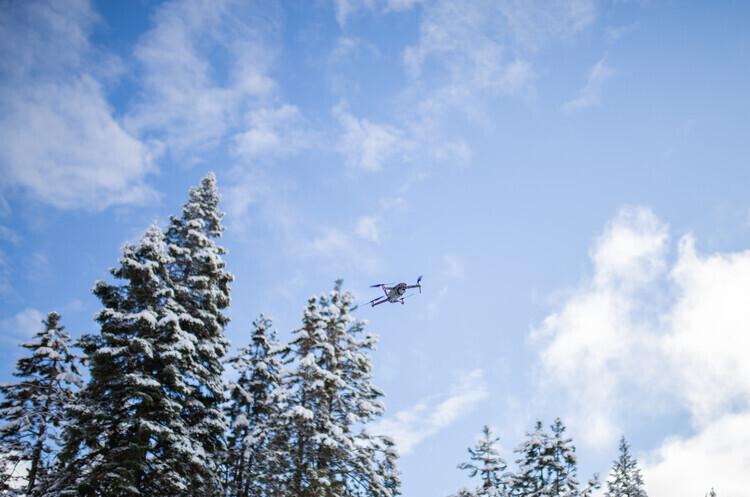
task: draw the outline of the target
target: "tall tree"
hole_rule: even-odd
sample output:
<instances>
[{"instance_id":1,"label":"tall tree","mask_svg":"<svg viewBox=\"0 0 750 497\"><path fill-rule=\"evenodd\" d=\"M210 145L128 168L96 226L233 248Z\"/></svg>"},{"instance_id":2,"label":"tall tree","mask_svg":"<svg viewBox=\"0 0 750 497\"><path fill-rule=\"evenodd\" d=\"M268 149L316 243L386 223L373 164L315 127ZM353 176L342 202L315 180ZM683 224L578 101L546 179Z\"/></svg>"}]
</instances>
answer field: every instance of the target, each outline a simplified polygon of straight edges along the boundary
<instances>
[{"instance_id":1,"label":"tall tree","mask_svg":"<svg viewBox=\"0 0 750 497\"><path fill-rule=\"evenodd\" d=\"M229 346L223 331L229 320L222 311L230 305L230 282L234 279L226 270L222 256L226 251L214 241L224 231L221 222L223 214L219 209L219 196L214 173L209 173L197 187L190 189L188 202L182 207L181 216L172 216L166 234L167 245L170 258L169 273L174 297L184 314L179 316L180 328L190 335L194 347L183 351L179 370L190 388L182 399L182 414L185 424L190 427L189 438L201 448L187 461L192 467L192 480L186 495L215 496L222 492L221 463L225 447L224 435L227 427L222 408L224 401L223 360Z\"/></svg>"},{"instance_id":2,"label":"tall tree","mask_svg":"<svg viewBox=\"0 0 750 497\"><path fill-rule=\"evenodd\" d=\"M365 425L382 415L381 391L372 384L369 352L376 344L375 336L365 333L365 324L352 316L352 295L341 291L341 280L337 282L331 294L310 298L304 314L302 328L296 331L291 349L297 360L285 383L287 400L286 411L278 432L282 438L281 453L288 454L287 470L279 473L286 488L283 495L298 497L346 497L353 496L390 497L400 493L400 485L395 464L397 456L391 440L369 434Z\"/></svg>"},{"instance_id":3,"label":"tall tree","mask_svg":"<svg viewBox=\"0 0 750 497\"><path fill-rule=\"evenodd\" d=\"M506 472L507 464L500 455L498 446L499 438L494 436L489 426L485 425L482 431L482 436L475 447L468 449L470 460L459 465L459 469L468 471L470 478L479 477L480 483L473 492L465 491L476 497L504 497L508 495L510 483L509 479L510 475Z\"/></svg>"},{"instance_id":4,"label":"tall tree","mask_svg":"<svg viewBox=\"0 0 750 497\"><path fill-rule=\"evenodd\" d=\"M182 464L201 448L192 444L188 427L180 416L182 405L180 401L189 391L180 372L180 358L195 347L190 336L181 332L179 318L184 312L174 300L167 270L170 260L166 253L163 235L158 226L151 226L137 245L125 244L119 266L110 272L121 284L97 282L94 292L104 306L97 316L101 333L82 337L80 342L89 363L90 379L68 411L70 420L65 434L66 442L61 454L54 485L48 495L109 496L175 495L190 488L190 467Z\"/></svg>"},{"instance_id":5,"label":"tall tree","mask_svg":"<svg viewBox=\"0 0 750 497\"><path fill-rule=\"evenodd\" d=\"M237 355L227 361L240 376L228 385L229 401L226 412L230 427L227 446L226 465L226 495L230 497L245 497L267 495L273 491L275 465L273 459L275 454L272 444L274 423L281 417L283 401L281 384L282 378L283 358L288 349L279 345L270 320L262 315L253 323L251 343L239 350Z\"/></svg>"},{"instance_id":6,"label":"tall tree","mask_svg":"<svg viewBox=\"0 0 750 497\"><path fill-rule=\"evenodd\" d=\"M0 480L0 485L7 487L23 485L27 496L39 495L43 489L52 453L56 449L65 407L73 396L72 386L80 386L81 381L74 356L71 350L70 336L59 323L61 315L52 311L43 322L44 329L34 335L32 339L21 345L31 353L17 361L14 376L20 379L17 383L0 385L0 419L4 420L0 428L0 452L4 457L2 470L9 471ZM19 467L27 467L27 471L20 471Z\"/></svg>"},{"instance_id":7,"label":"tall tree","mask_svg":"<svg viewBox=\"0 0 750 497\"><path fill-rule=\"evenodd\" d=\"M644 482L636 459L631 455L629 446L624 436L620 439L619 450L619 457L614 461L607 484L607 488L606 497L647 497L644 487Z\"/></svg>"}]
</instances>

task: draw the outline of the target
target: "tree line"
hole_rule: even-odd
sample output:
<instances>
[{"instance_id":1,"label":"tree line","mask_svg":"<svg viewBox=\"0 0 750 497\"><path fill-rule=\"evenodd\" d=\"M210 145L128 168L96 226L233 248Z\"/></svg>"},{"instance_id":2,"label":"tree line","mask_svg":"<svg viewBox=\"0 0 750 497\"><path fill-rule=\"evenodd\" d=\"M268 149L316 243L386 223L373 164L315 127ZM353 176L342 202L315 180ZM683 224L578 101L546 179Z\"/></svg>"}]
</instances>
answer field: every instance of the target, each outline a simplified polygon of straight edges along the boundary
<instances>
[{"instance_id":1,"label":"tree line","mask_svg":"<svg viewBox=\"0 0 750 497\"><path fill-rule=\"evenodd\" d=\"M280 343L271 320L261 314L252 324L249 342L228 358L229 343L224 335L233 277L225 268L223 248L216 242L224 231L215 176L211 173L192 189L178 216L171 216L165 230L152 224L137 243L124 245L117 266L110 270L113 282L98 281L92 291L102 304L96 318L100 330L73 341L55 312L48 313L41 330L21 346L28 352L16 363L16 382L0 385L0 495L20 497L394 497L401 494L396 447L390 438L369 432L368 425L383 415L382 392L372 382L370 353L377 341L353 315L353 297L338 280L331 292L309 298L299 326L288 343ZM518 450L517 470L511 472L499 453L498 440L487 426L462 469L479 482L475 489L461 489L455 497L587 497L600 485L596 476L583 486L578 483L575 448L558 418L547 433L539 421ZM646 497L639 469L624 438L608 484L607 497Z\"/></svg>"}]
</instances>

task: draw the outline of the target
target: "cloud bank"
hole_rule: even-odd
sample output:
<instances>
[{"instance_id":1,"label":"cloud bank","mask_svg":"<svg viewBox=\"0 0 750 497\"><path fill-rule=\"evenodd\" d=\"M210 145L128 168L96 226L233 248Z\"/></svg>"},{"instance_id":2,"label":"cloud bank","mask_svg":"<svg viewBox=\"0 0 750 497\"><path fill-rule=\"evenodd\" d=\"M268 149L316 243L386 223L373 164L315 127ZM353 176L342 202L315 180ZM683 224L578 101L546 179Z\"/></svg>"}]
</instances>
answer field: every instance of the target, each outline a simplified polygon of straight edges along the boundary
<instances>
[{"instance_id":1,"label":"cloud bank","mask_svg":"<svg viewBox=\"0 0 750 497\"><path fill-rule=\"evenodd\" d=\"M590 254L594 273L531 333L540 348L540 376L545 388L562 388L566 393L567 409L585 444L597 447L612 446L624 428L626 418L673 413L687 413L694 429L692 435L668 439L648 457L645 473L648 491L656 495L676 496L714 485L725 496L735 488L750 488L750 450L746 441L750 428L750 362L746 359L750 344L750 251L700 255L690 234L678 239L674 261L668 257L672 248L667 226L646 208L626 208L613 219L595 243ZM675 484L675 475L690 475L683 488Z\"/></svg>"}]
</instances>

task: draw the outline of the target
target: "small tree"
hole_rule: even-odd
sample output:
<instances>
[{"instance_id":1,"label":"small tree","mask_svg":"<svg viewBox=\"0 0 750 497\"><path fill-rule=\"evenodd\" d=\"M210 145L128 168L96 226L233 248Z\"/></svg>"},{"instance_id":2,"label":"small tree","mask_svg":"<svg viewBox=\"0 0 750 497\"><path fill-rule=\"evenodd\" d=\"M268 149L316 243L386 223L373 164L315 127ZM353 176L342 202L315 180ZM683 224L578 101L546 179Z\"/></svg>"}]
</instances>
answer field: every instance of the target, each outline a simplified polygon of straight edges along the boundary
<instances>
[{"instance_id":1,"label":"small tree","mask_svg":"<svg viewBox=\"0 0 750 497\"><path fill-rule=\"evenodd\" d=\"M261 315L253 324L251 343L239 350L238 354L227 361L240 376L228 385L229 401L226 412L230 427L227 446L226 467L226 495L233 497L247 497L268 494L274 479L273 451L271 444L273 437L273 424L281 417L283 400L281 387L283 358L288 349L279 346L270 320Z\"/></svg>"},{"instance_id":2,"label":"small tree","mask_svg":"<svg viewBox=\"0 0 750 497\"><path fill-rule=\"evenodd\" d=\"M479 477L480 483L473 492L465 491L476 497L503 497L507 496L510 484L509 479L510 475L506 472L507 464L500 455L498 447L499 438L495 437L489 427L485 425L482 431L482 437L474 448L469 448L470 461L462 463L458 466L459 469L468 471L471 478Z\"/></svg>"},{"instance_id":3,"label":"small tree","mask_svg":"<svg viewBox=\"0 0 750 497\"><path fill-rule=\"evenodd\" d=\"M637 460L631 455L629 446L624 436L620 439L619 450L619 457L614 461L607 484L607 492L605 492L605 497L647 497L640 469L638 467Z\"/></svg>"},{"instance_id":4,"label":"small tree","mask_svg":"<svg viewBox=\"0 0 750 497\"><path fill-rule=\"evenodd\" d=\"M1 386L0 418L5 422L0 428L0 452L5 460L0 461L6 473L0 480L0 484L7 489L24 481L25 494L29 496L39 495L44 486L44 481L51 463L51 455L58 443L58 432L63 421L64 409L73 396L71 387L80 385L80 378L76 364L76 356L70 351L70 336L59 323L60 315L52 311L43 322L45 329L35 334L32 340L21 345L31 354L17 361L15 375L21 381ZM28 467L27 471L19 473L20 466Z\"/></svg>"},{"instance_id":5,"label":"small tree","mask_svg":"<svg viewBox=\"0 0 750 497\"><path fill-rule=\"evenodd\" d=\"M559 417L551 426L552 434L543 431L541 421L536 422L534 431L527 434L527 440L515 451L522 456L517 460L518 472L513 478L511 494L526 497L545 497L549 496L564 497L570 497L587 496L600 486L598 479L596 475L587 483L586 487L581 488L577 479L577 459L572 439L566 438L564 433L566 429Z\"/></svg>"}]
</instances>

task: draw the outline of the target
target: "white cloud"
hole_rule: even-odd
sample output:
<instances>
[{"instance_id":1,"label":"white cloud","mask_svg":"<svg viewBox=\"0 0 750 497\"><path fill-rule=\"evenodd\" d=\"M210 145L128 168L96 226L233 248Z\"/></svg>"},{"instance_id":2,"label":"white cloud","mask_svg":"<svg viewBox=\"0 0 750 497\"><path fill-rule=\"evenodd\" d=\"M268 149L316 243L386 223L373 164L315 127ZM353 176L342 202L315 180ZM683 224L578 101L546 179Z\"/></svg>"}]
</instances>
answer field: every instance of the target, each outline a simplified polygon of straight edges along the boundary
<instances>
[{"instance_id":1,"label":"white cloud","mask_svg":"<svg viewBox=\"0 0 750 497\"><path fill-rule=\"evenodd\" d=\"M498 3L513 39L519 45L529 50L537 50L552 39L569 37L593 24L598 15L597 0L557 0L547 1L543 0L515 1L511 0Z\"/></svg>"},{"instance_id":2,"label":"white cloud","mask_svg":"<svg viewBox=\"0 0 750 497\"><path fill-rule=\"evenodd\" d=\"M603 57L589 70L586 82L577 97L565 103L562 107L564 111L569 112L597 105L601 99L601 93L602 87L614 74L614 69L609 66L606 62L606 57Z\"/></svg>"},{"instance_id":3,"label":"white cloud","mask_svg":"<svg viewBox=\"0 0 750 497\"><path fill-rule=\"evenodd\" d=\"M337 145L338 151L343 155L348 166L371 171L381 170L385 164L392 160L403 158L405 151L411 146L401 130L391 125L373 123L366 119L359 119L347 111L344 105L340 104L333 108L333 113L344 130Z\"/></svg>"},{"instance_id":4,"label":"white cloud","mask_svg":"<svg viewBox=\"0 0 750 497\"><path fill-rule=\"evenodd\" d=\"M372 428L371 432L389 436L396 442L396 446L401 455L405 455L410 453L424 440L438 433L472 410L490 395L481 369L474 369L463 374L460 380L452 386L446 394L425 399L406 409L399 411L394 415L379 422Z\"/></svg>"},{"instance_id":5,"label":"white cloud","mask_svg":"<svg viewBox=\"0 0 750 497\"><path fill-rule=\"evenodd\" d=\"M688 495L705 495L713 487L719 496L734 497L745 497L750 487L750 412L736 415L727 415L719 419L692 437L667 439L645 462L643 470L647 493L661 497L682 497Z\"/></svg>"},{"instance_id":6,"label":"white cloud","mask_svg":"<svg viewBox=\"0 0 750 497\"><path fill-rule=\"evenodd\" d=\"M15 345L20 342L26 341L43 328L42 321L45 317L39 310L32 308L28 308L19 312L13 317L0 320L0 340L6 343Z\"/></svg>"},{"instance_id":7,"label":"white cloud","mask_svg":"<svg viewBox=\"0 0 750 497\"><path fill-rule=\"evenodd\" d=\"M750 345L750 307L746 301L750 291L750 251L704 255L697 253L691 235L680 238L675 262L669 264L667 227L645 208L623 210L607 227L592 249L593 274L591 280L569 294L554 313L550 314L532 334L540 346L541 379L547 393L563 387L562 407L569 410L572 427L582 435L583 443L597 447L610 447L624 430L624 419L688 413L696 434L679 439L667 439L653 455L646 481L650 479L662 495L685 495L667 483L671 475L690 473L688 481L705 483L719 474L726 489L741 488L750 472L750 458L740 458L713 474L714 465L700 467L701 453L716 455L716 465L725 459L718 454L746 455L747 437L750 432L750 365L746 358Z\"/></svg>"},{"instance_id":8,"label":"white cloud","mask_svg":"<svg viewBox=\"0 0 750 497\"><path fill-rule=\"evenodd\" d=\"M334 0L336 17L337 21L340 26L344 26L348 18L357 11L363 9L374 10L377 4L376 0Z\"/></svg>"},{"instance_id":9,"label":"white cloud","mask_svg":"<svg viewBox=\"0 0 750 497\"><path fill-rule=\"evenodd\" d=\"M312 145L312 134L304 129L304 121L297 107L287 104L274 108L262 108L251 111L246 120L245 130L234 136L234 154L238 157L248 160L255 160L264 156L285 156L294 154Z\"/></svg>"},{"instance_id":10,"label":"white cloud","mask_svg":"<svg viewBox=\"0 0 750 497\"><path fill-rule=\"evenodd\" d=\"M142 92L139 100L126 116L126 126L140 135L161 141L176 158L184 158L218 145L231 130L240 125L242 116L250 110L263 105L274 93L276 85L268 73L276 55L268 40L274 38L275 23L267 21L276 14L258 10L259 5L230 0L207 2L189 0L182 2L171 1L160 6L154 16L154 27L140 39L134 53L142 68ZM217 60L226 60L227 68L219 67Z\"/></svg>"},{"instance_id":11,"label":"white cloud","mask_svg":"<svg viewBox=\"0 0 750 497\"><path fill-rule=\"evenodd\" d=\"M674 369L675 381L696 422L702 424L730 411L750 408L750 362L747 355L750 350L750 306L747 299L750 294L750 251L703 256L696 253L692 236L680 240L678 260L671 272L671 279L677 289L677 300L665 317L669 330L662 342L664 354Z\"/></svg>"},{"instance_id":12,"label":"white cloud","mask_svg":"<svg viewBox=\"0 0 750 497\"><path fill-rule=\"evenodd\" d=\"M62 8L55 2L22 2L11 4L0 22L0 37L4 40L0 65L2 80L0 87L0 134L5 138L0 153L1 187L19 188L44 202L60 208L103 208L111 205L143 202L155 198L155 193L143 180L153 169L152 154L147 146L123 129L108 105L102 83L117 70L117 61L89 45L88 37L98 19L86 1L73 1Z\"/></svg>"},{"instance_id":13,"label":"white cloud","mask_svg":"<svg viewBox=\"0 0 750 497\"><path fill-rule=\"evenodd\" d=\"M381 232L379 219L373 216L363 216L357 220L355 228L355 233L363 239L378 244L381 242Z\"/></svg>"},{"instance_id":14,"label":"white cloud","mask_svg":"<svg viewBox=\"0 0 750 497\"><path fill-rule=\"evenodd\" d=\"M462 104L479 92L487 92L513 94L528 84L533 79L533 69L528 61L508 55L507 44L502 38L503 16L498 4L478 2L471 3L443 0L434 3L424 10L418 43L407 48L404 53L404 61L409 72L414 78L425 79L425 66L432 61L441 76L433 97L455 104Z\"/></svg>"},{"instance_id":15,"label":"white cloud","mask_svg":"<svg viewBox=\"0 0 750 497\"><path fill-rule=\"evenodd\" d=\"M315 257L325 264L334 264L337 271L341 271L345 268L355 268L369 275L375 274L382 266L383 262L381 256L374 250L372 246L364 243L360 239L345 231L336 228L324 226L318 230L318 234L308 241L300 243L296 249L298 254L304 257Z\"/></svg>"}]
</instances>

